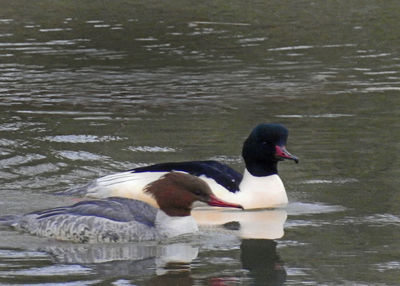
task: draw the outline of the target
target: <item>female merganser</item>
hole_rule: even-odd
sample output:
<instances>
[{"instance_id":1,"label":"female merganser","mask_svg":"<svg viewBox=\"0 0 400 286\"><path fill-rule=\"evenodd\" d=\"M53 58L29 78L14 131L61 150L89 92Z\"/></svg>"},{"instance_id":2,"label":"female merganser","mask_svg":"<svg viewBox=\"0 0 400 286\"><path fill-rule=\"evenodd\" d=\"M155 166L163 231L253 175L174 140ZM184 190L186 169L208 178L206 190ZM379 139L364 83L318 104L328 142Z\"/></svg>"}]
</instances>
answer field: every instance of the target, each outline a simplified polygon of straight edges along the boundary
<instances>
[{"instance_id":1,"label":"female merganser","mask_svg":"<svg viewBox=\"0 0 400 286\"><path fill-rule=\"evenodd\" d=\"M239 205L225 202L217 198L206 183L194 176L188 174L172 172L146 186L145 191L154 198L158 205L159 209L140 201L126 198L114 197L98 200L82 201L71 206L61 207L29 213L21 216L8 216L0 219L2 225L12 226L18 230L25 231L35 235L83 243L88 242L122 242L159 239L197 232L199 227L191 215L192 202L198 201L203 202L211 206L243 208Z\"/></svg>"},{"instance_id":2,"label":"female merganser","mask_svg":"<svg viewBox=\"0 0 400 286\"><path fill-rule=\"evenodd\" d=\"M144 201L155 205L154 199L143 191L144 186L162 176L167 172L174 171L186 172L199 177L207 182L216 196L226 201L242 205L246 209L284 207L288 202L285 188L278 174L277 165L279 161L286 159L294 160L298 164L298 158L290 154L285 148L288 135L288 130L280 124L258 124L244 142L242 153L246 167L243 175L224 164L214 161L201 161L165 163L136 168L128 171L102 177L95 180L83 188L78 189L78 193L83 193L89 197L102 198L112 196L128 197Z\"/></svg>"}]
</instances>

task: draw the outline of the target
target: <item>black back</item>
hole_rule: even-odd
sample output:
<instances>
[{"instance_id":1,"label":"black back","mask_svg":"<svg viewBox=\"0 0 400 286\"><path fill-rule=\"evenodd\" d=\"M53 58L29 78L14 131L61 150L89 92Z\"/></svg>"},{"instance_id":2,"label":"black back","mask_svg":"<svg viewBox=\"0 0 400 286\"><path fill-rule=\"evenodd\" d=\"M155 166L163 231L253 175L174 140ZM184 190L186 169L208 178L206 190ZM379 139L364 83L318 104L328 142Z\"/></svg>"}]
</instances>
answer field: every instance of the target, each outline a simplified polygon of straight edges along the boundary
<instances>
[{"instance_id":1,"label":"black back","mask_svg":"<svg viewBox=\"0 0 400 286\"><path fill-rule=\"evenodd\" d=\"M220 163L216 161L209 160L207 161L176 162L172 163L162 163L143 167L139 167L131 170L129 170L136 173L147 172L166 172L179 171L186 172L192 175L197 176L205 176L213 179L219 184L223 186L231 192L235 192L239 191L239 185L241 181L243 176L235 170L224 164Z\"/></svg>"}]
</instances>

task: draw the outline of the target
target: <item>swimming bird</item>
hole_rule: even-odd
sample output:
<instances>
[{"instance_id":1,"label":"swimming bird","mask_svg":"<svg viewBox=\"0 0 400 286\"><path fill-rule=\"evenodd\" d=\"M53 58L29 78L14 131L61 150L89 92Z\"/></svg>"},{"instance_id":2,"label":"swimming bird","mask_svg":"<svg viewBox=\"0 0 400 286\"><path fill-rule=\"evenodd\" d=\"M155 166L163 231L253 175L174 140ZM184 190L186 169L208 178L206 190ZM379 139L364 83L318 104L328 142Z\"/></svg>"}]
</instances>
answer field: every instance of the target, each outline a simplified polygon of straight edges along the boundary
<instances>
[{"instance_id":1,"label":"swimming bird","mask_svg":"<svg viewBox=\"0 0 400 286\"><path fill-rule=\"evenodd\" d=\"M199 177L208 183L216 196L226 201L242 205L246 209L284 207L288 202L285 188L278 174L277 166L279 161L287 159L298 163L299 159L287 151L286 146L289 131L282 124L258 124L243 143L242 156L245 163L245 169L243 175L226 165L216 161L199 161L164 163L137 168L127 171L109 175L96 179L78 191L89 197L102 198L112 196L128 197L144 201L156 206L153 198L143 191L144 186L171 171L178 171L192 174Z\"/></svg>"},{"instance_id":2,"label":"swimming bird","mask_svg":"<svg viewBox=\"0 0 400 286\"><path fill-rule=\"evenodd\" d=\"M211 206L243 208L239 205L225 202L217 198L205 182L192 175L176 172L170 172L146 186L145 192L154 198L159 208L155 208L144 202L127 198L111 197L103 199L82 201L71 206L59 207L30 213L18 216L7 216L0 219L0 224L14 227L15 229L27 232L39 236L84 243L101 242L123 242L147 240L154 240L198 232L197 224L191 215L192 204L196 201L203 202Z\"/></svg>"}]
</instances>

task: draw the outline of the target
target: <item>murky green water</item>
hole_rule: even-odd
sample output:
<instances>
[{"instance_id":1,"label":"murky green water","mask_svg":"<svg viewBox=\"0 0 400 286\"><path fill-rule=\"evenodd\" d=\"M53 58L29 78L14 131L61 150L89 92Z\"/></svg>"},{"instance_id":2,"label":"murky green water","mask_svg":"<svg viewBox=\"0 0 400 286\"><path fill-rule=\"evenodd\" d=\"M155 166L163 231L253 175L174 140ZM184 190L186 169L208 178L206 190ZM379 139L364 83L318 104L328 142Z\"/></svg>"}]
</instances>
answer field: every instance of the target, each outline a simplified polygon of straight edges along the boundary
<instances>
[{"instance_id":1,"label":"murky green water","mask_svg":"<svg viewBox=\"0 0 400 286\"><path fill-rule=\"evenodd\" d=\"M206 159L216 159L242 170L241 145L253 126L261 122L281 122L290 129L289 149L302 160L296 165L285 162L280 165L280 174L286 186L291 203L283 216L273 213L252 222L271 222L268 231L276 228L276 217L280 218L277 231L285 234L277 239L241 239L229 233L214 234L160 243L146 243L123 245L82 245L56 242L6 230L0 230L0 284L90 285L94 284L135 285L398 285L400 280L399 144L400 140L400 40L398 33L400 1L200 1L36 1L0 1L0 214L19 213L73 202L73 198L54 196L54 192L83 184L99 176L155 162Z\"/></svg>"}]
</instances>

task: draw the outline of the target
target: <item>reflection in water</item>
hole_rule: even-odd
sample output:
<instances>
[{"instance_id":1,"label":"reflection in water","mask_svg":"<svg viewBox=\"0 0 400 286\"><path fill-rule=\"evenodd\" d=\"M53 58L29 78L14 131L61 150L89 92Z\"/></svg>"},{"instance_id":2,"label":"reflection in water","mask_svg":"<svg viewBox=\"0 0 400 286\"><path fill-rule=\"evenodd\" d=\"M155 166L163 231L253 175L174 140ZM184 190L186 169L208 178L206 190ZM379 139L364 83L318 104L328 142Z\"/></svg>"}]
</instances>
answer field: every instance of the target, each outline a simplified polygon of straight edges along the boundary
<instances>
[{"instance_id":1,"label":"reflection in water","mask_svg":"<svg viewBox=\"0 0 400 286\"><path fill-rule=\"evenodd\" d=\"M282 285L285 280L286 273L276 248L277 244L274 240L254 239L245 239L241 241L233 242L226 239L222 241L215 240L214 235L189 238L185 237L174 241L162 243L154 242L128 243L124 244L113 243L95 244L83 244L60 242L49 240L45 243L37 244L37 251L15 250L8 250L0 253L0 259L6 261L7 259L14 270L0 266L0 274L5 279L10 279L15 275L28 278L31 274L41 279L51 279L55 276L64 277L73 276L92 277L95 272L95 281L103 280L126 281L134 280L139 285L145 281L146 285L192 285L197 283L204 284L206 280L209 285L235 285L241 281L252 281L250 285ZM228 257L240 259L243 271L233 276L227 271L231 266ZM29 256L43 262L33 267L24 267L19 270L19 265ZM201 264L207 264L211 271L210 273L203 273ZM46 262L50 260L47 254L58 263L49 266ZM212 255L203 255L209 251Z\"/></svg>"},{"instance_id":2,"label":"reflection in water","mask_svg":"<svg viewBox=\"0 0 400 286\"><path fill-rule=\"evenodd\" d=\"M166 275L160 276L156 276L152 278L148 281L146 281L146 285L163 286L174 286L178 285L183 286L192 286L194 280L191 276L189 272L176 272L174 273L169 273Z\"/></svg>"},{"instance_id":3,"label":"reflection in water","mask_svg":"<svg viewBox=\"0 0 400 286\"><path fill-rule=\"evenodd\" d=\"M243 268L249 270L254 282L252 285L283 285L286 280L286 272L282 262L276 250L277 243L272 240L250 239L243 240L240 248L241 250L241 259Z\"/></svg>"},{"instance_id":4,"label":"reflection in water","mask_svg":"<svg viewBox=\"0 0 400 286\"><path fill-rule=\"evenodd\" d=\"M49 272L47 268L37 268L36 272L40 271L40 276L56 274L63 270L64 275L85 274L96 273L96 280L101 279L107 280L111 279L115 279L119 281L127 281L132 278L146 281L146 285L191 285L192 278L190 277L191 263L198 255L198 246L194 246L187 243L180 243L160 244L153 242L122 244L83 244L54 242L47 246L42 246L40 250L50 254L57 263L52 272ZM12 273L4 272L0 271L6 277ZM80 265L86 265L87 267L76 269ZM24 273L13 273L24 276Z\"/></svg>"},{"instance_id":5,"label":"reflection in water","mask_svg":"<svg viewBox=\"0 0 400 286\"><path fill-rule=\"evenodd\" d=\"M240 258L242 269L249 271L240 280L236 275L234 277L222 274L215 275L209 279L208 284L213 286L242 285L261 285L265 286L269 285L274 286L284 285L286 278L286 271L282 261L277 252L277 244L274 240L262 239L243 239L240 245Z\"/></svg>"},{"instance_id":6,"label":"reflection in water","mask_svg":"<svg viewBox=\"0 0 400 286\"><path fill-rule=\"evenodd\" d=\"M140 273L145 267L149 271L158 275L162 275L168 272L168 267L175 264L184 265L188 265L198 256L198 247L185 243L158 244L155 242L153 243L105 244L72 244L66 243L49 246L42 249L44 251L52 255L58 261L63 263L84 264L102 264L106 265L107 263L119 261L120 264L126 266L112 270L115 275L117 270L119 275L123 275L127 273Z\"/></svg>"},{"instance_id":7,"label":"reflection in water","mask_svg":"<svg viewBox=\"0 0 400 286\"><path fill-rule=\"evenodd\" d=\"M276 239L281 238L284 234L284 226L287 216L286 210L282 209L267 210L263 209L259 210L249 210L243 211L215 209L208 208L206 209L195 209L192 211L192 215L196 220L200 227L206 228L212 226L219 226L224 225L229 229L235 230L236 235L242 238L251 239ZM235 225L231 223L238 223Z\"/></svg>"},{"instance_id":8,"label":"reflection in water","mask_svg":"<svg viewBox=\"0 0 400 286\"><path fill-rule=\"evenodd\" d=\"M306 215L327 213L340 212L345 210L343 206L321 204L317 203L310 203L292 202L284 209L263 209L239 211L240 210L229 210L217 208L196 208L192 211L192 215L203 230L214 230L218 232L220 226L224 226L225 229L230 230L236 235L243 239L278 239L284 237L284 227L291 226L292 221L287 224L286 221L288 215Z\"/></svg>"},{"instance_id":9,"label":"reflection in water","mask_svg":"<svg viewBox=\"0 0 400 286\"><path fill-rule=\"evenodd\" d=\"M112 245L108 244L102 245L70 245L67 247L55 247L45 249L64 263L66 258L69 263L90 264L94 263L97 265L92 265L101 276L112 277L132 276L151 277L147 282L150 285L192 285L195 275L196 270L190 266L191 262L197 257L198 251L198 247L184 243L175 243L164 245L134 245L130 244L122 245ZM248 277L253 281L252 285L283 285L286 278L286 272L276 249L277 244L274 240L254 239L244 239L240 245L240 257L243 268L249 271ZM238 282L236 278L232 277L226 277L222 274L209 278L209 285L231 285L232 282Z\"/></svg>"},{"instance_id":10,"label":"reflection in water","mask_svg":"<svg viewBox=\"0 0 400 286\"><path fill-rule=\"evenodd\" d=\"M95 272L94 281L114 279L124 280L129 279L148 280L155 285L165 278L172 283L166 285L175 285L179 281L190 281L190 262L197 257L198 248L182 243L174 243L166 245L102 244L74 244L53 242L48 246L42 246L40 251L30 251L15 249L4 250L0 252L0 282L13 281L15 277L19 277L26 281L32 282L32 276L37 281L46 281L53 282L64 277L83 279L78 285L87 285L88 281ZM47 253L58 263L49 265L50 260ZM186 283L178 285L191 285ZM32 257L36 258L32 262ZM7 265L3 263L7 261Z\"/></svg>"},{"instance_id":11,"label":"reflection in water","mask_svg":"<svg viewBox=\"0 0 400 286\"><path fill-rule=\"evenodd\" d=\"M119 260L142 260L150 258L158 258L157 266L158 264L161 268L171 262L189 263L197 256L198 248L184 243L159 244L156 242L143 243L139 242L137 243L103 243L88 244L66 243L58 243L53 245L42 247L42 250L51 254L54 258L63 263L79 263L84 264L101 263Z\"/></svg>"}]
</instances>

